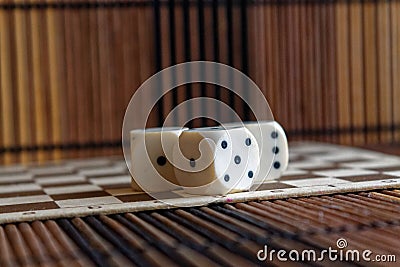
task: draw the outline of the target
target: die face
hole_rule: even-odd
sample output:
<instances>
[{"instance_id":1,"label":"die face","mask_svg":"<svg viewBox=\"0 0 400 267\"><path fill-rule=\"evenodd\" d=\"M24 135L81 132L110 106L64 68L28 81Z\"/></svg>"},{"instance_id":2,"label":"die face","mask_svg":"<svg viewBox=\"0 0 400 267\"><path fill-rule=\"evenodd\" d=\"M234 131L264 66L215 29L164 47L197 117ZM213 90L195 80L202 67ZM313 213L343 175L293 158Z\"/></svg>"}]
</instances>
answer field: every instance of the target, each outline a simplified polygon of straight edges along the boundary
<instances>
[{"instance_id":1,"label":"die face","mask_svg":"<svg viewBox=\"0 0 400 267\"><path fill-rule=\"evenodd\" d=\"M272 126L268 125L263 126L263 127L267 133L266 137L273 142L267 142L267 144L263 150L264 157L269 157L272 153L274 156L271 164L270 170L265 179L274 179L279 178L282 174L287 168L289 160L289 155L287 138L285 133L282 127L278 123L274 122ZM259 182L263 182L263 177L259 177Z\"/></svg>"},{"instance_id":2,"label":"die face","mask_svg":"<svg viewBox=\"0 0 400 267\"><path fill-rule=\"evenodd\" d=\"M213 127L209 128L200 128L185 132L181 135L179 144L182 148L182 154L188 159L193 159L193 161L187 161L186 166L194 171L188 171L178 168L174 168L178 182L182 185L187 193L213 195L226 194L230 192L248 190L258 169L259 161L259 154L257 142L248 130L244 128L234 128L225 130L219 127ZM199 146L200 142L208 148L203 149L200 158ZM176 152L179 148L174 146L174 163L176 158ZM202 164L202 161L207 161L207 164Z\"/></svg>"},{"instance_id":3,"label":"die face","mask_svg":"<svg viewBox=\"0 0 400 267\"><path fill-rule=\"evenodd\" d=\"M158 192L174 190L178 188L173 165L169 162L172 156L167 156L166 152L172 149L173 145L178 142L178 138L182 131L180 128L167 128L163 129L159 128L151 128L151 129L132 131L131 134L131 150L132 166L131 170L133 178L132 183L133 190L144 190L148 192Z\"/></svg>"},{"instance_id":4,"label":"die face","mask_svg":"<svg viewBox=\"0 0 400 267\"><path fill-rule=\"evenodd\" d=\"M204 135L194 131L189 130L184 132L180 135L178 145L175 146L173 150L173 160L176 168L174 169L177 180L180 185L187 187L196 187L205 185L210 183L215 175L213 158L214 160L214 151L212 143L206 141ZM200 151L200 144L203 146L202 153Z\"/></svg>"},{"instance_id":5,"label":"die face","mask_svg":"<svg viewBox=\"0 0 400 267\"><path fill-rule=\"evenodd\" d=\"M238 127L240 128L227 128L233 132L232 143L232 153L228 167L224 174L223 179L220 179L220 182L225 184L228 182L225 180L229 180L228 185L231 179L234 184L230 184L231 192L248 190L254 181L254 179L258 172L260 162L259 155L259 148L255 138L246 128ZM222 157L218 158L222 161ZM225 176L228 175L229 177Z\"/></svg>"},{"instance_id":6,"label":"die face","mask_svg":"<svg viewBox=\"0 0 400 267\"><path fill-rule=\"evenodd\" d=\"M284 130L276 121L263 121L259 122L245 122L244 125L256 138L260 149L260 169L254 183L261 183L264 181L279 178L287 167L289 159L288 144ZM227 124L230 125L237 125L237 123Z\"/></svg>"}]
</instances>

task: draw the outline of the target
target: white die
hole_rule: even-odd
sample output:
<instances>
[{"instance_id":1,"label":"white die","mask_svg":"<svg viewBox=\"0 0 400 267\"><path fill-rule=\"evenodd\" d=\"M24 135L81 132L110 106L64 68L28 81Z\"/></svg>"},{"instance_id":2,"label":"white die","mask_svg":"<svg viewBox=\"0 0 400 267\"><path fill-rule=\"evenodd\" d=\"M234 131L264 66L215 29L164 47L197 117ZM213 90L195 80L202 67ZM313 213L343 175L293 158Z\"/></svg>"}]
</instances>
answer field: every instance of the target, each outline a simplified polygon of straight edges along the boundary
<instances>
[{"instance_id":1,"label":"white die","mask_svg":"<svg viewBox=\"0 0 400 267\"><path fill-rule=\"evenodd\" d=\"M224 126L236 126L243 125L253 134L257 141L260 151L260 168L257 176L254 181L256 183L261 183L266 180L278 179L286 169L288 165L289 157L288 145L287 138L283 129L280 124L275 121L248 121L250 122L224 124Z\"/></svg>"},{"instance_id":2,"label":"white die","mask_svg":"<svg viewBox=\"0 0 400 267\"><path fill-rule=\"evenodd\" d=\"M155 192L161 192L174 190L179 188L172 165L170 161L172 158L172 150L174 145L177 144L180 134L188 128L170 127L164 128L150 128L143 130L134 130L130 132L131 144L131 173L133 177L132 182L132 188L138 191Z\"/></svg>"},{"instance_id":3,"label":"white die","mask_svg":"<svg viewBox=\"0 0 400 267\"><path fill-rule=\"evenodd\" d=\"M220 127L208 127L206 128L198 128L182 132L179 138L179 144L175 145L173 149L173 160L175 167L175 173L178 183L184 187L185 192L192 194L209 195L223 195L232 192L248 190L252 184L258 170L259 162L259 149L255 138L245 127L230 127L227 129Z\"/></svg>"}]
</instances>

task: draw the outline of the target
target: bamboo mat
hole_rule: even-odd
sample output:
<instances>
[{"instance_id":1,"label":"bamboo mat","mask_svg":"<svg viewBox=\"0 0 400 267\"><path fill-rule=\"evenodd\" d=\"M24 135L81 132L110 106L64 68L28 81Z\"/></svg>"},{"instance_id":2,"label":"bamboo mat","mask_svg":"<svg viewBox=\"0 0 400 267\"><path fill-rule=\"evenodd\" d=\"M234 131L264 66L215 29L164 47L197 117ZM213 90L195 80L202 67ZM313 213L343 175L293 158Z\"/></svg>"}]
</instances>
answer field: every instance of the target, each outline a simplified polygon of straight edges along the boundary
<instances>
[{"instance_id":1,"label":"bamboo mat","mask_svg":"<svg viewBox=\"0 0 400 267\"><path fill-rule=\"evenodd\" d=\"M57 158L72 158L119 154L120 132L124 112L130 98L140 84L157 71L174 64L192 60L209 60L228 64L241 70L252 78L266 95L276 118L288 132L290 140L316 140L355 145L400 142L400 111L397 103L400 98L399 66L400 62L400 1L308 1L184 0L74 1L32 0L28 1L0 1L0 164L41 161ZM206 96L219 99L235 109L244 120L249 114L245 105L225 89L209 85L195 84L183 86L164 96L150 117L149 126L159 126L173 107L191 97ZM195 120L189 124L200 126L212 122L203 120ZM197 110L187 110L187 114L196 114Z\"/></svg>"},{"instance_id":2,"label":"bamboo mat","mask_svg":"<svg viewBox=\"0 0 400 267\"><path fill-rule=\"evenodd\" d=\"M400 157L394 156L372 151L322 143L302 142L290 144L290 161L288 169L280 179L275 181L266 181L255 191L230 194L223 196L196 196L185 194L183 190L178 190L154 194L155 199L142 192L133 191L130 187L131 178L128 172L124 161L117 158L100 158L94 159L61 161L56 163L22 165L0 168L0 223L29 221L101 214L111 214L136 211L166 209L177 207L191 207L205 205L211 203L230 203L272 199L282 199L290 197L299 197L348 192L355 192L376 189L400 188Z\"/></svg>"},{"instance_id":3,"label":"bamboo mat","mask_svg":"<svg viewBox=\"0 0 400 267\"><path fill-rule=\"evenodd\" d=\"M312 249L318 252L329 247L336 249L337 239L345 239L348 245L346 249L371 250L373 254L394 255L398 258L400 254L400 245L398 237L400 229L400 190L379 190L369 192L342 194L336 194L328 196L289 198L282 200L257 201L244 203L212 205L205 207L92 216L80 218L37 221L30 223L13 223L0 225L0 242L2 250L0 257L0 266L47 266L51 265L88 266L224 266L299 265L299 262L259 262L256 253L267 245L269 249L299 250ZM301 262L302 265L359 266L381 266L376 262L326 262ZM397 266L392 262L386 262L382 266Z\"/></svg>"}]
</instances>

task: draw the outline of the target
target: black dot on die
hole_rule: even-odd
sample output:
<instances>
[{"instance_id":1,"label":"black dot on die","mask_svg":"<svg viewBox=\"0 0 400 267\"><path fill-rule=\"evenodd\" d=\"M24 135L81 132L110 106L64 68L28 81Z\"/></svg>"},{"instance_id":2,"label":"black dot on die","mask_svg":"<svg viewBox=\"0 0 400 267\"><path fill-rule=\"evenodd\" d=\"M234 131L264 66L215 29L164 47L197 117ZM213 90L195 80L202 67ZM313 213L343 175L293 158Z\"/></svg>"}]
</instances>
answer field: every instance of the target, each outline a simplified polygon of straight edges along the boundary
<instances>
[{"instance_id":1,"label":"black dot on die","mask_svg":"<svg viewBox=\"0 0 400 267\"><path fill-rule=\"evenodd\" d=\"M273 165L275 169L279 169L281 165L280 162L276 161L276 163L275 161Z\"/></svg>"},{"instance_id":2,"label":"black dot on die","mask_svg":"<svg viewBox=\"0 0 400 267\"><path fill-rule=\"evenodd\" d=\"M278 154L279 152L279 148L275 146L276 147L273 147L272 151L274 154Z\"/></svg>"},{"instance_id":3,"label":"black dot on die","mask_svg":"<svg viewBox=\"0 0 400 267\"><path fill-rule=\"evenodd\" d=\"M162 156L159 156L157 159L157 164L161 166L164 166L165 165L167 161L166 157Z\"/></svg>"},{"instance_id":4,"label":"black dot on die","mask_svg":"<svg viewBox=\"0 0 400 267\"><path fill-rule=\"evenodd\" d=\"M228 182L230 179L230 177L227 173L224 177L225 182Z\"/></svg>"},{"instance_id":5,"label":"black dot on die","mask_svg":"<svg viewBox=\"0 0 400 267\"><path fill-rule=\"evenodd\" d=\"M251 178L253 178L254 174L253 171L249 171L248 173L248 177Z\"/></svg>"},{"instance_id":6,"label":"black dot on die","mask_svg":"<svg viewBox=\"0 0 400 267\"><path fill-rule=\"evenodd\" d=\"M234 162L237 164L240 164L241 160L240 156L236 155L234 158Z\"/></svg>"},{"instance_id":7,"label":"black dot on die","mask_svg":"<svg viewBox=\"0 0 400 267\"><path fill-rule=\"evenodd\" d=\"M227 140L226 142L225 140L221 142L221 147L224 149L226 149L228 145Z\"/></svg>"},{"instance_id":8,"label":"black dot on die","mask_svg":"<svg viewBox=\"0 0 400 267\"><path fill-rule=\"evenodd\" d=\"M190 160L190 166L194 168L196 164L195 161L194 157L193 159L192 157Z\"/></svg>"},{"instance_id":9,"label":"black dot on die","mask_svg":"<svg viewBox=\"0 0 400 267\"><path fill-rule=\"evenodd\" d=\"M246 146L250 146L251 144L251 139L250 138L246 138L245 142Z\"/></svg>"},{"instance_id":10,"label":"black dot on die","mask_svg":"<svg viewBox=\"0 0 400 267\"><path fill-rule=\"evenodd\" d=\"M271 134L271 137L274 139L278 138L278 133L275 131L274 130Z\"/></svg>"}]
</instances>

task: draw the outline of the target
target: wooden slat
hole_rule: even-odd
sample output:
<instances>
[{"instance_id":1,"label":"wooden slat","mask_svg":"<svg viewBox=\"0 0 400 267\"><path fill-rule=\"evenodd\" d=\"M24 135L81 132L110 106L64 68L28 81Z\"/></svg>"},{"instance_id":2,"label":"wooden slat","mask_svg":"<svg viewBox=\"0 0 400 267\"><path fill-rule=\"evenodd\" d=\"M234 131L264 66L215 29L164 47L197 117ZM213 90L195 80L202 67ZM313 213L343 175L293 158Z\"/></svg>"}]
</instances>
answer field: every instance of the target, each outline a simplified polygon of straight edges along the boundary
<instances>
[{"instance_id":1,"label":"wooden slat","mask_svg":"<svg viewBox=\"0 0 400 267\"><path fill-rule=\"evenodd\" d=\"M13 68L13 51L14 45L12 37L12 33L14 28L11 19L13 13L7 11L3 9L0 9L0 49L1 53L0 59L1 65L0 69L1 73L1 97L0 99L1 103L2 131L2 146L7 147L16 146L15 126L16 124L16 115L14 111L13 91L14 87ZM14 155L5 152L4 157L4 163L9 164L16 161Z\"/></svg>"},{"instance_id":2,"label":"wooden slat","mask_svg":"<svg viewBox=\"0 0 400 267\"><path fill-rule=\"evenodd\" d=\"M65 56L64 40L65 36L62 35L64 22L63 23L64 15L64 11L48 9L46 14L48 23L47 24L48 39L49 59L49 75L51 91L50 92L50 102L51 104L49 113L52 127L52 135L51 142L54 144L60 144L66 141L70 133L66 133L67 128L65 119L67 115L64 108L65 102L65 94L67 86L66 77L67 75L65 67L64 54ZM60 150L56 149L53 156L57 159L62 155ZM50 4L52 0L47 0Z\"/></svg>"},{"instance_id":3,"label":"wooden slat","mask_svg":"<svg viewBox=\"0 0 400 267\"><path fill-rule=\"evenodd\" d=\"M377 88L378 84L377 75L377 46L376 48L377 32L376 23L377 19L375 15L376 10L374 2L368 2L363 4L362 18L363 32L362 30L363 42L363 56L364 60L363 64L363 68L365 83L364 82L365 90L365 126L372 128L378 126L378 115L380 111L378 109L378 99ZM379 139L377 131L367 132L366 141L369 143L377 142Z\"/></svg>"},{"instance_id":4,"label":"wooden slat","mask_svg":"<svg viewBox=\"0 0 400 267\"><path fill-rule=\"evenodd\" d=\"M350 61L349 40L349 7L347 3L341 2L336 7L336 40L337 54L336 58L337 78L337 93L338 127L343 128L349 128L351 125L351 107L352 107L350 91L350 70L349 65ZM350 133L342 133L340 136L340 142L347 144L351 143L351 137Z\"/></svg>"},{"instance_id":5,"label":"wooden slat","mask_svg":"<svg viewBox=\"0 0 400 267\"><path fill-rule=\"evenodd\" d=\"M351 85L351 100L352 110L351 114L352 120L352 126L357 129L362 129L365 124L365 106L364 101L365 93L364 86L363 61L364 49L362 37L362 4L359 2L350 2L350 40L350 67L351 79L350 77ZM365 142L365 134L362 132L357 132L352 135L354 144L361 144Z\"/></svg>"},{"instance_id":6,"label":"wooden slat","mask_svg":"<svg viewBox=\"0 0 400 267\"><path fill-rule=\"evenodd\" d=\"M397 74L400 72L400 46L398 45L400 41L400 1L392 1L390 4L391 10L390 14L391 22L391 27L392 41L391 45L392 61L391 67L392 79L392 84L393 96L392 101L393 111L393 120L392 124L398 126L394 131L394 141L399 143L400 139L400 132L398 128L400 124L400 107L397 103L396 99L400 99L400 75Z\"/></svg>"},{"instance_id":7,"label":"wooden slat","mask_svg":"<svg viewBox=\"0 0 400 267\"><path fill-rule=\"evenodd\" d=\"M390 126L392 122L392 111L393 109L391 101L393 95L392 90L391 79L390 64L392 56L391 55L391 46L390 42L391 38L390 27L390 17L389 2L379 1L376 8L377 9L376 13L377 19L376 23L377 25L376 29L377 33L376 40L377 38L377 66L378 84L376 89L378 93L378 110L379 120L378 124L383 128L379 134L380 142L388 143L392 142L392 134L390 130Z\"/></svg>"}]
</instances>

